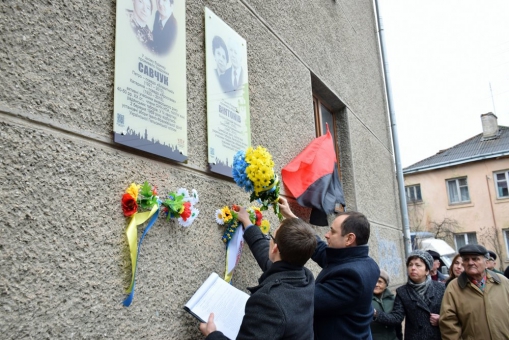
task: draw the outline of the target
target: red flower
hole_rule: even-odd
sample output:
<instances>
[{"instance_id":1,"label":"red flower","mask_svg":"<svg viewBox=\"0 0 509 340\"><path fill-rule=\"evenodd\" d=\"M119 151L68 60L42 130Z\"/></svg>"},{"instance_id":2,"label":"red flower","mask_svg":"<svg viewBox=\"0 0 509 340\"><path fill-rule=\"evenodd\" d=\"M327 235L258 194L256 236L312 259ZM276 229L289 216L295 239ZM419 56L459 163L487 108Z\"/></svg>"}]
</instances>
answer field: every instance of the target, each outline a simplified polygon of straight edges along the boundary
<instances>
[{"instance_id":1,"label":"red flower","mask_svg":"<svg viewBox=\"0 0 509 340\"><path fill-rule=\"evenodd\" d=\"M126 193L125 193L122 198L121 204L125 216L129 217L136 213L138 209L138 206L135 199L130 194Z\"/></svg>"},{"instance_id":2,"label":"red flower","mask_svg":"<svg viewBox=\"0 0 509 340\"><path fill-rule=\"evenodd\" d=\"M180 215L181 219L182 218L184 222L185 221L191 216L191 203L189 202L183 202L184 210Z\"/></svg>"},{"instance_id":3,"label":"red flower","mask_svg":"<svg viewBox=\"0 0 509 340\"><path fill-rule=\"evenodd\" d=\"M235 204L233 204L232 207L233 210L237 212L241 211L240 210L240 206L239 206Z\"/></svg>"},{"instance_id":4,"label":"red flower","mask_svg":"<svg viewBox=\"0 0 509 340\"><path fill-rule=\"evenodd\" d=\"M157 195L157 188L154 186L152 190L152 195L155 196Z\"/></svg>"},{"instance_id":5,"label":"red flower","mask_svg":"<svg viewBox=\"0 0 509 340\"><path fill-rule=\"evenodd\" d=\"M257 210L255 210L256 220L255 225L257 226L261 226L261 223L263 216L261 212Z\"/></svg>"}]
</instances>

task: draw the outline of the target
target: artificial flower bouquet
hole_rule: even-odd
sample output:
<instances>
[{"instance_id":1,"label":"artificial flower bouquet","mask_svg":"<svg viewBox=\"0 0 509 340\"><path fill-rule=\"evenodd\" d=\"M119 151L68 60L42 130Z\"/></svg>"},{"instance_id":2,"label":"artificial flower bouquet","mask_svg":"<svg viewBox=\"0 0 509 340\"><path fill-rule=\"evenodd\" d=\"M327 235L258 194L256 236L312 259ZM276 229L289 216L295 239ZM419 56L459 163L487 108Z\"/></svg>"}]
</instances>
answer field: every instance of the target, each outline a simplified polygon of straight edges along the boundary
<instances>
[{"instance_id":1,"label":"artificial flower bouquet","mask_svg":"<svg viewBox=\"0 0 509 340\"><path fill-rule=\"evenodd\" d=\"M186 227L190 226L199 214L199 212L194 206L199 200L197 192L193 189L191 195L186 188L181 188L174 192L170 192L163 201L158 195L157 189L145 181L142 185L133 183L128 187L121 200L121 204L124 215L130 219L126 231L130 252L132 270L131 279L131 283L127 291L128 296L123 303L124 306L130 306L134 297L135 277L140 248L144 237L156 221L161 210L165 214L167 219L176 218L181 226ZM149 221L137 244L137 237L138 233L137 226Z\"/></svg>"},{"instance_id":2,"label":"artificial flower bouquet","mask_svg":"<svg viewBox=\"0 0 509 340\"><path fill-rule=\"evenodd\" d=\"M227 206L220 209L216 210L216 222L220 225L224 225L226 228L221 240L226 244L225 271L224 281L231 282L234 270L239 262L242 253L244 232L242 228L239 228L238 213L240 207L234 204L231 208ZM261 229L262 233L267 234L270 229L270 224L268 220L264 219L259 207L251 207L246 210L252 223Z\"/></svg>"},{"instance_id":3,"label":"artificial flower bouquet","mask_svg":"<svg viewBox=\"0 0 509 340\"><path fill-rule=\"evenodd\" d=\"M191 225L199 214L199 210L198 210L193 206L199 202L198 194L196 190L192 189L191 195L186 188L179 188L176 192L172 192L168 193L167 198L160 204L163 206L162 210L167 216L167 220L171 218L177 218L180 225L184 227L187 227Z\"/></svg>"},{"instance_id":4,"label":"artificial flower bouquet","mask_svg":"<svg viewBox=\"0 0 509 340\"><path fill-rule=\"evenodd\" d=\"M181 188L174 192L168 193L167 198L163 200L158 197L157 189L145 181L141 186L133 182L126 191L122 198L122 208L125 216L129 217L137 213L139 209L144 210L151 210L155 207L161 207L162 212L166 215L167 220L171 218L177 218L180 225L184 227L190 226L198 216L199 212L194 206L199 200L197 191L194 188L191 193L185 188Z\"/></svg>"},{"instance_id":5,"label":"artificial flower bouquet","mask_svg":"<svg viewBox=\"0 0 509 340\"><path fill-rule=\"evenodd\" d=\"M225 225L225 231L222 237L222 241L227 244L232 238L239 224L238 217L238 212L240 207L237 205L233 205L231 208L227 206L220 209L216 210L216 222L220 225ZM268 220L264 219L260 208L253 206L247 209L252 223L260 228L263 234L268 234L270 228L270 224Z\"/></svg>"},{"instance_id":6,"label":"artificial flower bouquet","mask_svg":"<svg viewBox=\"0 0 509 340\"><path fill-rule=\"evenodd\" d=\"M278 199L279 201L280 183L278 178L274 173L274 163L271 155L265 147L258 146L255 150L251 146L245 151L242 150L237 152L234 157L232 171L234 180L238 186L251 193L250 201L258 200L261 204L261 211L267 210L271 204L275 213L281 221L283 217L279 210Z\"/></svg>"}]
</instances>

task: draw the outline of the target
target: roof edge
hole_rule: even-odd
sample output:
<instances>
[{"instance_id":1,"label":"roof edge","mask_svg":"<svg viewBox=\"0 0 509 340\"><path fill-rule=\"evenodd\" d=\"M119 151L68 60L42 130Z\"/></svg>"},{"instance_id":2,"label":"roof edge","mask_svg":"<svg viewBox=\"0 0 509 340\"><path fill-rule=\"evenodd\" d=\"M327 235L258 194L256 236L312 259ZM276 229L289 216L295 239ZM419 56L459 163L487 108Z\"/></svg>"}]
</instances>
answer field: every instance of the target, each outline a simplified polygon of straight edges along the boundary
<instances>
[{"instance_id":1,"label":"roof edge","mask_svg":"<svg viewBox=\"0 0 509 340\"><path fill-rule=\"evenodd\" d=\"M463 144L472 139L477 138L482 138L483 133L481 132L455 145L445 149L440 150L439 152L414 163L408 166L403 169L403 173L405 173L405 169L412 168L417 164L425 161L436 156L436 155L440 153L440 151L444 152L457 147L462 144ZM498 125L499 131L497 138L501 135L501 131L499 130L509 130L509 126L502 125ZM420 165L414 169L412 171L421 169ZM435 166L442 164L443 163L436 163L432 165ZM457 161L461 161L461 158L460 160ZM486 154L489 155L491 154Z\"/></svg>"},{"instance_id":2,"label":"roof edge","mask_svg":"<svg viewBox=\"0 0 509 340\"><path fill-rule=\"evenodd\" d=\"M433 170L447 167L467 163L488 159L495 158L503 156L509 156L509 149L508 151L498 152L479 156L469 157L450 162L446 162L438 163L431 165L423 166L412 169L407 171L403 170L403 174L410 174L420 172Z\"/></svg>"}]
</instances>

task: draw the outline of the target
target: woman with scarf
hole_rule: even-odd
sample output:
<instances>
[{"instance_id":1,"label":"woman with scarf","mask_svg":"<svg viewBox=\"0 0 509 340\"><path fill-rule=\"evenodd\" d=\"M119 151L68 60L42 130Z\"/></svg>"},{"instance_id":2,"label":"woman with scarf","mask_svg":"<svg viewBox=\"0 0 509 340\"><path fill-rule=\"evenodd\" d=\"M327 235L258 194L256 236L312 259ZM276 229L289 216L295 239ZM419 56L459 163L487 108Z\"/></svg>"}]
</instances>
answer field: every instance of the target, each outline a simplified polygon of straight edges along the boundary
<instances>
[{"instance_id":1,"label":"woman with scarf","mask_svg":"<svg viewBox=\"0 0 509 340\"><path fill-rule=\"evenodd\" d=\"M382 324L393 326L398 325L405 319L405 329L404 340L418 340L422 339L433 340L440 340L441 338L438 322L441 304L445 289L445 284L431 280L430 271L433 267L434 260L430 254L424 251L416 250L408 256L406 263L408 276L408 282L396 290L396 297L392 312L388 313L374 309L374 317L376 321Z\"/></svg>"}]
</instances>

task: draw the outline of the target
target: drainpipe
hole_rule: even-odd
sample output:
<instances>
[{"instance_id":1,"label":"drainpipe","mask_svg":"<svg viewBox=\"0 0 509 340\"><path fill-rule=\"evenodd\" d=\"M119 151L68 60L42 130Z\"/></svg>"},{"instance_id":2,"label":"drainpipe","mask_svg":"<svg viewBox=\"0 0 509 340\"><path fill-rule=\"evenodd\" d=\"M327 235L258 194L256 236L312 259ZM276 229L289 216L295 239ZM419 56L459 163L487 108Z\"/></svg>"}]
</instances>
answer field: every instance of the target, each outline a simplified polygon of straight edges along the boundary
<instances>
[{"instance_id":1,"label":"drainpipe","mask_svg":"<svg viewBox=\"0 0 509 340\"><path fill-rule=\"evenodd\" d=\"M486 176L487 186L489 197L490 204L492 216L493 221L495 229L496 228L497 228L495 216L493 204L490 187L489 180L490 178L487 174Z\"/></svg>"},{"instance_id":2,"label":"drainpipe","mask_svg":"<svg viewBox=\"0 0 509 340\"><path fill-rule=\"evenodd\" d=\"M376 11L376 17L381 51L382 63L382 67L384 74L384 79L387 97L388 106L391 125L392 139L394 150L394 155L400 200L400 204L403 226L403 232L406 258L412 252L410 230L404 180L400 157L399 141L398 136L395 112L393 102L392 89L389 75L390 75L388 64L386 60L386 53L383 23L380 14L378 0L374 0Z\"/></svg>"},{"instance_id":3,"label":"drainpipe","mask_svg":"<svg viewBox=\"0 0 509 340\"><path fill-rule=\"evenodd\" d=\"M491 194L490 185L489 180L492 178L487 175L486 176L486 177L488 192L491 210L494 227L497 231L498 230L497 227L495 215L494 210L493 202ZM502 259L499 263L499 270L503 270L502 261ZM498 237L496 237L496 241L498 245L500 241ZM500 247L496 247L499 248L494 250L498 251L501 251ZM503 254L499 254L500 257ZM498 236L497 234L494 236ZM494 246L497 244L493 244Z\"/></svg>"}]
</instances>

